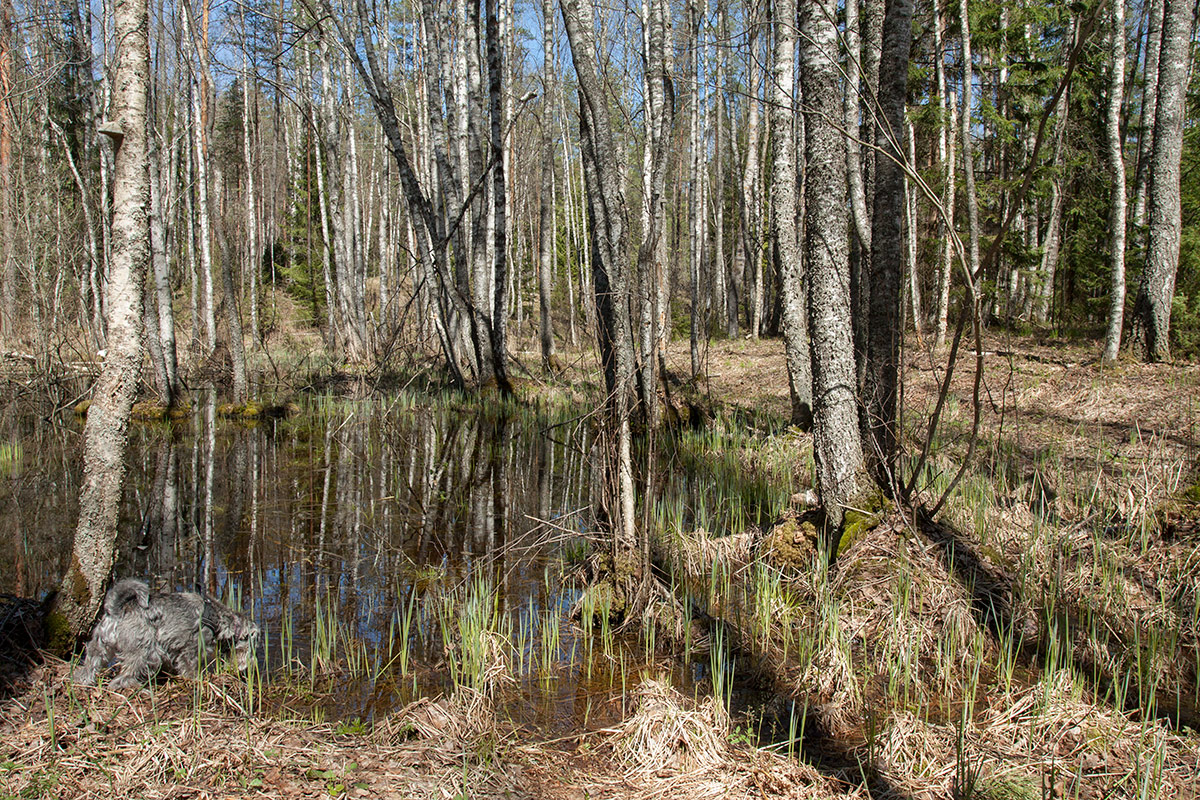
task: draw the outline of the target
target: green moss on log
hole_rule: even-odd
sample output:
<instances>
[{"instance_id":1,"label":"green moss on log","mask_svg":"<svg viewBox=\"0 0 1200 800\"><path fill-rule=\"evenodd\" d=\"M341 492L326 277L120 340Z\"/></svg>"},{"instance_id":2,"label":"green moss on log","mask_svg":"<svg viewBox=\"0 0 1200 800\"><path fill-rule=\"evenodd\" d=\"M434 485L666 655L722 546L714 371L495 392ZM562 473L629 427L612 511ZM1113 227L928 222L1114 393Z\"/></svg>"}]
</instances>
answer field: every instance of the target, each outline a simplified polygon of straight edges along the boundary
<instances>
[{"instance_id":1,"label":"green moss on log","mask_svg":"<svg viewBox=\"0 0 1200 800\"><path fill-rule=\"evenodd\" d=\"M859 500L859 507L845 510L842 528L838 543L836 555L840 556L867 533L879 525L883 518L895 505L879 491L872 491L863 495Z\"/></svg>"}]
</instances>

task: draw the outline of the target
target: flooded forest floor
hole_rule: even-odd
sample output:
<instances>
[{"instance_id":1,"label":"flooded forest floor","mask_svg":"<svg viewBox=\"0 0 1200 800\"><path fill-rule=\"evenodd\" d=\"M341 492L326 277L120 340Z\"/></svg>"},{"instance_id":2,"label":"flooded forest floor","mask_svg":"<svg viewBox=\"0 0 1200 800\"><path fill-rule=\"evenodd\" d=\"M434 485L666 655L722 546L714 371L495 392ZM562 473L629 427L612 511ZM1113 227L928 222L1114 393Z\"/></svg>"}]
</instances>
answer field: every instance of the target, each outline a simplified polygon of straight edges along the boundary
<instances>
[{"instance_id":1,"label":"flooded forest floor","mask_svg":"<svg viewBox=\"0 0 1200 800\"><path fill-rule=\"evenodd\" d=\"M463 401L406 400L367 414L344 398L314 403L311 426L292 421L227 432L197 409L195 443L162 426L136 429L135 484L122 519L167 521L171 537L130 542L121 552L126 574L166 576L170 585L206 582L233 605L245 601L267 631L260 669L244 677L223 668L199 681L171 680L132 694L71 686L70 665L50 657L6 664L0 699L0 798L434 797L659 798L1195 798L1200 788L1200 365L1098 364L1095 347L997 338L986 343L975 456L961 481L953 480L973 437L974 355L962 360L914 487L927 508L949 493L938 518L891 509L839 543L835 566L827 568L811 523L811 439L785 425L789 409L781 341L714 341L703 352L706 379L692 383L686 342L669 353L678 426L660 436L643 509L661 591L643 618L614 629L580 592L590 544L587 411L597 390L591 355L560 354L554 379L518 374L519 408L501 413ZM944 359L914 347L904 365L905 480L924 446ZM71 471L44 475L0 445L5 512L34 508L55 480L75 490ZM4 592L36 597L59 567L33 567L31 533L5 530L0 567L21 578ZM157 498L178 470L180 512L165 515ZM245 498L233 476L256 475Z\"/></svg>"}]
</instances>

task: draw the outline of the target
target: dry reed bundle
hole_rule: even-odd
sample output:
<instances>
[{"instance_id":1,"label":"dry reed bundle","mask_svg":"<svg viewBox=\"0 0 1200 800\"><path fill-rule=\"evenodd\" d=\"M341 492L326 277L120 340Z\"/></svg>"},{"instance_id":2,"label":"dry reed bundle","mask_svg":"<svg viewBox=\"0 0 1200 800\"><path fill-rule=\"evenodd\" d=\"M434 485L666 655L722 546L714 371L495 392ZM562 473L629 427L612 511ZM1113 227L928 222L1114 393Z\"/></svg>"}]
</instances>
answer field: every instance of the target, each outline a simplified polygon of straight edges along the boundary
<instances>
[{"instance_id":1,"label":"dry reed bundle","mask_svg":"<svg viewBox=\"0 0 1200 800\"><path fill-rule=\"evenodd\" d=\"M651 678L643 682L635 692L635 712L619 726L610 741L616 756L623 765L635 771L650 773L711 769L719 765L728 753L729 716L716 698L710 697L698 705L691 703L664 680Z\"/></svg>"}]
</instances>

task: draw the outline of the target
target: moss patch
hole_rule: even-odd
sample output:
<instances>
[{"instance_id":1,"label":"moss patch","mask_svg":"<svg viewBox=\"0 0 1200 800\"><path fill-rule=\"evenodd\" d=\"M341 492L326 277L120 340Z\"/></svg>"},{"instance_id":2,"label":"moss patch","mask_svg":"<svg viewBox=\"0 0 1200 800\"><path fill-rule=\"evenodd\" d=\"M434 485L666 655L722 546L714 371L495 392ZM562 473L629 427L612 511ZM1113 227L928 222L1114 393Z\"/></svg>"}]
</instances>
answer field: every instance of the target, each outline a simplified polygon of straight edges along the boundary
<instances>
[{"instance_id":1,"label":"moss patch","mask_svg":"<svg viewBox=\"0 0 1200 800\"><path fill-rule=\"evenodd\" d=\"M866 534L878 526L888 512L894 508L894 503L876 489L863 495L858 502L861 507L845 510L841 534L838 543L836 555L841 555Z\"/></svg>"},{"instance_id":2,"label":"moss patch","mask_svg":"<svg viewBox=\"0 0 1200 800\"><path fill-rule=\"evenodd\" d=\"M51 653L66 660L72 656L75 644L75 638L71 631L70 625L65 615L57 611L51 611L46 616L44 621L45 641L45 648Z\"/></svg>"},{"instance_id":3,"label":"moss patch","mask_svg":"<svg viewBox=\"0 0 1200 800\"><path fill-rule=\"evenodd\" d=\"M805 574L811 569L819 544L821 532L825 522L823 513L818 510L811 510L798 517L788 518L775 525L764 537L760 549L760 557L770 565L781 570L786 575L798 575Z\"/></svg>"},{"instance_id":4,"label":"moss patch","mask_svg":"<svg viewBox=\"0 0 1200 800\"><path fill-rule=\"evenodd\" d=\"M163 421L169 418L169 409L165 406L155 401L142 401L134 404L131 411L132 418L136 420L147 421Z\"/></svg>"}]
</instances>

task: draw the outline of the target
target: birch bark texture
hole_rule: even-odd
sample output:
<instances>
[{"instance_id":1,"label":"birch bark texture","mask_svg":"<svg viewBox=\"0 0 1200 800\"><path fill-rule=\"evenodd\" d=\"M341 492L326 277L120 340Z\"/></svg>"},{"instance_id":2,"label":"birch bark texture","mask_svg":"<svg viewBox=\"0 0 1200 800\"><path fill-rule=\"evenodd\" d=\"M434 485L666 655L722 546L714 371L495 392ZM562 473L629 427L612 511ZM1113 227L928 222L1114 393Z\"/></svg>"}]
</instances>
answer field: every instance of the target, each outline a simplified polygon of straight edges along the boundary
<instances>
[{"instance_id":1,"label":"birch bark texture","mask_svg":"<svg viewBox=\"0 0 1200 800\"><path fill-rule=\"evenodd\" d=\"M799 24L801 90L806 102L804 112L806 172L805 203L805 253L809 279L808 306L813 378L814 448L818 493L831 529L841 529L846 508L860 492L863 478L863 452L858 423L856 369L851 328L845 142L838 125L822 110L837 107L840 101L836 0L810 0L801 5Z\"/></svg>"},{"instance_id":2,"label":"birch bark texture","mask_svg":"<svg viewBox=\"0 0 1200 800\"><path fill-rule=\"evenodd\" d=\"M114 0L116 54L113 82L113 121L101 127L114 143L112 251L105 301L108 333L108 350L95 387L84 432L84 475L80 498L80 515L74 537L71 560L61 585L55 611L75 641L84 637L97 617L114 562L120 497L126 468L127 432L142 363L143 281L149 259L149 180L146 143L147 80L149 73L148 11L146 0Z\"/></svg>"},{"instance_id":3,"label":"birch bark texture","mask_svg":"<svg viewBox=\"0 0 1200 800\"><path fill-rule=\"evenodd\" d=\"M1121 114L1123 103L1125 51L1125 15L1124 0L1113 0L1110 4L1110 52L1109 89L1105 115L1106 153L1111 178L1109 215L1110 241L1110 300L1103 361L1112 363L1118 356L1122 337L1126 288L1125 269L1126 223L1127 212L1125 163L1122 151Z\"/></svg>"},{"instance_id":4,"label":"birch bark texture","mask_svg":"<svg viewBox=\"0 0 1200 800\"><path fill-rule=\"evenodd\" d=\"M812 380L805 299L804 267L800 249L797 200L798 176L795 134L792 121L796 118L793 95L795 84L794 68L796 0L776 0L776 19L770 108L774 165L772 175L771 229L781 279L783 328L793 424L806 431L812 428Z\"/></svg>"},{"instance_id":5,"label":"birch bark texture","mask_svg":"<svg viewBox=\"0 0 1200 800\"><path fill-rule=\"evenodd\" d=\"M1184 122L1184 106L1195 4L1194 0L1168 0L1164 2L1157 91L1149 181L1149 222L1147 259L1139 294L1134 335L1141 356L1148 362L1166 361L1170 358L1169 335L1170 315L1180 248L1181 222L1180 170Z\"/></svg>"}]
</instances>

